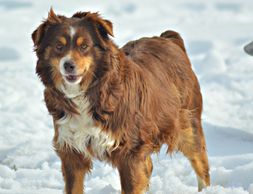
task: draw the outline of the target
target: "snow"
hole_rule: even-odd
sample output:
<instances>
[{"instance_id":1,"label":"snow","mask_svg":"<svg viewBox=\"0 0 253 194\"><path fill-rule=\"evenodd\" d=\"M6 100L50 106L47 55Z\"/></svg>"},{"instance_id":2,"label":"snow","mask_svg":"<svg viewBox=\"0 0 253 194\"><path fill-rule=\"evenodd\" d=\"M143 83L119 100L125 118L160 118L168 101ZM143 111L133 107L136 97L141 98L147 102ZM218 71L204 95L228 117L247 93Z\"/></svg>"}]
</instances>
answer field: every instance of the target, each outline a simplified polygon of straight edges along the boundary
<instances>
[{"instance_id":1,"label":"snow","mask_svg":"<svg viewBox=\"0 0 253 194\"><path fill-rule=\"evenodd\" d=\"M61 171L60 162L53 150L51 142L53 135L53 128L51 119L47 112L43 100L43 87L35 73L36 58L32 48L31 33L47 15L49 9L52 5L56 12L69 16L76 11L99 11L106 18L111 20L114 24L114 41L121 46L127 41L141 37L157 35L168 29L179 31L184 39L193 67L199 78L203 95L204 103L203 121L210 163L210 169L212 186L204 190L201 194L253 194L253 80L253 57L244 53L244 47L252 41L253 1L249 0L240 1L236 0L214 0L206 1L194 0L190 1L186 0L171 1L163 0L147 0L143 1L127 0L120 1L116 0L101 1L95 0L57 1L33 0L0 0L0 9L1 13L0 22L0 71L1 75L0 84L0 194L62 194L64 186ZM148 194L192 194L197 193L197 181L188 161L181 154L177 153L167 157L163 148L161 153L153 156L154 169ZM92 173L87 178L85 182L85 189L88 194L120 194L120 184L118 172L106 163L95 162Z\"/></svg>"}]
</instances>

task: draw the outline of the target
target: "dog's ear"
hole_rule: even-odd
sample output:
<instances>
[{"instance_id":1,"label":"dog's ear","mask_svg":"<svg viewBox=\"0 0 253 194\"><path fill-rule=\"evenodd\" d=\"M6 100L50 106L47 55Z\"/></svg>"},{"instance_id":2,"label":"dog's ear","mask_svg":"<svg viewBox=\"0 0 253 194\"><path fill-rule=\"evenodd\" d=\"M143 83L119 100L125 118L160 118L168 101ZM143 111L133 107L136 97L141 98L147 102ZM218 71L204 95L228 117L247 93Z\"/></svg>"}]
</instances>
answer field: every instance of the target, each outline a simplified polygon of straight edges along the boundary
<instances>
[{"instance_id":1,"label":"dog's ear","mask_svg":"<svg viewBox=\"0 0 253 194\"><path fill-rule=\"evenodd\" d=\"M253 40L252 42L248 44L244 47L244 51L248 54L253 56Z\"/></svg>"},{"instance_id":2,"label":"dog's ear","mask_svg":"<svg viewBox=\"0 0 253 194\"><path fill-rule=\"evenodd\" d=\"M86 20L91 21L96 24L96 26L100 34L103 38L108 38L108 34L109 35L113 37L113 25L111 21L104 19L96 12L97 13L85 12L76 12L72 17L88 19Z\"/></svg>"},{"instance_id":3,"label":"dog's ear","mask_svg":"<svg viewBox=\"0 0 253 194\"><path fill-rule=\"evenodd\" d=\"M61 23L61 21L60 17L57 16L54 11L52 7L51 7L49 12L48 15L47 21L52 24Z\"/></svg>"},{"instance_id":4,"label":"dog's ear","mask_svg":"<svg viewBox=\"0 0 253 194\"><path fill-rule=\"evenodd\" d=\"M102 36L103 36L107 37L108 35L108 34L113 37L114 36L113 33L113 26L111 21L102 19L100 19L96 22L98 22L98 28Z\"/></svg>"},{"instance_id":5,"label":"dog's ear","mask_svg":"<svg viewBox=\"0 0 253 194\"><path fill-rule=\"evenodd\" d=\"M46 26L47 26L46 22L43 22L43 23L39 25L39 26L32 34L32 38L34 45L35 48L39 46L40 43L42 38L45 31Z\"/></svg>"},{"instance_id":6,"label":"dog's ear","mask_svg":"<svg viewBox=\"0 0 253 194\"><path fill-rule=\"evenodd\" d=\"M51 8L48 14L48 16L46 20L40 25L39 26L32 34L32 39L34 43L35 48L37 48L41 42L42 38L43 38L46 31L49 25L52 24L60 23L61 21L61 20L54 12L52 8Z\"/></svg>"}]
</instances>

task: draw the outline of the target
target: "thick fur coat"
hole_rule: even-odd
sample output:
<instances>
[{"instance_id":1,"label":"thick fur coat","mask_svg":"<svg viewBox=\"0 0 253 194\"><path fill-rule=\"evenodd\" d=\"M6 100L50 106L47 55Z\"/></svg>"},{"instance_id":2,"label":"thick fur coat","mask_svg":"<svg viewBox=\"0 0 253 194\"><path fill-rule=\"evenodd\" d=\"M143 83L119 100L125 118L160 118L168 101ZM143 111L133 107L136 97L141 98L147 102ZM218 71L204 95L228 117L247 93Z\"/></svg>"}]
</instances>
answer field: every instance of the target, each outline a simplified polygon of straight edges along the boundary
<instances>
[{"instance_id":1,"label":"thick fur coat","mask_svg":"<svg viewBox=\"0 0 253 194\"><path fill-rule=\"evenodd\" d=\"M204 136L201 124L202 98L198 81L193 71L185 49L183 41L179 34L173 31L167 31L158 36L131 41L121 48L117 47L110 38L113 34L112 23L101 18L97 13L79 12L69 18L56 14L51 10L47 19L34 31L32 35L38 60L36 70L45 87L44 95L47 108L53 119L55 131L54 147L62 162L62 167L65 183L66 194L82 194L84 175L91 170L93 158L108 162L118 169L121 181L122 194L141 194L147 190L152 170L151 154L159 151L163 144L168 144L168 153L175 151L181 151L190 161L198 179L199 190L210 184L208 163Z\"/></svg>"}]
</instances>

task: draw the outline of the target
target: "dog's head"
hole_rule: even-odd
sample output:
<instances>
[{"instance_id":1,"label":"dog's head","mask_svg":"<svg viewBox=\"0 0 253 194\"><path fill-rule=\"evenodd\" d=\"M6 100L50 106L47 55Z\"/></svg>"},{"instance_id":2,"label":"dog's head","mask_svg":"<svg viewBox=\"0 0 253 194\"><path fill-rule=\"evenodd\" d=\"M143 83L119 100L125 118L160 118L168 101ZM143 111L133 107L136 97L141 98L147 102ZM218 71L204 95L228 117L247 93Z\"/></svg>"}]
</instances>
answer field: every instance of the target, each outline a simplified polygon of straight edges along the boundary
<instances>
[{"instance_id":1,"label":"dog's head","mask_svg":"<svg viewBox=\"0 0 253 194\"><path fill-rule=\"evenodd\" d=\"M107 50L110 40L109 36L113 36L112 25L110 21L102 19L97 13L81 12L76 13L70 18L60 15L56 15L52 9L51 9L46 20L32 33L32 38L34 43L34 47L38 58L36 69L37 74L38 74L45 86L50 86L61 87L62 84L74 85L86 82L86 84L90 81L99 60L102 56L103 51Z\"/></svg>"}]
</instances>

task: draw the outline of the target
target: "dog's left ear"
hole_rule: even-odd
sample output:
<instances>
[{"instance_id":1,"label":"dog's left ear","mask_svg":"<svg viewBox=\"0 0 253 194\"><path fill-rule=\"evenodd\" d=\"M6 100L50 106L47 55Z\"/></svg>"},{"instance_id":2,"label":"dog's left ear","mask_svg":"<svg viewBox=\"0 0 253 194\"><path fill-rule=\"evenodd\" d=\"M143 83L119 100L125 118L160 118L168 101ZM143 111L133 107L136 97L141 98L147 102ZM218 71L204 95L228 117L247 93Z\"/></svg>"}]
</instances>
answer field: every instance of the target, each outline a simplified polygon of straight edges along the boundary
<instances>
[{"instance_id":1,"label":"dog's left ear","mask_svg":"<svg viewBox=\"0 0 253 194\"><path fill-rule=\"evenodd\" d=\"M98 13L84 12L77 12L71 17L83 18L91 21L95 23L98 30L100 34L103 38L108 38L108 34L109 35L113 37L113 25L111 21L101 18L101 17Z\"/></svg>"},{"instance_id":2,"label":"dog's left ear","mask_svg":"<svg viewBox=\"0 0 253 194\"><path fill-rule=\"evenodd\" d=\"M101 32L103 36L104 35L108 34L113 37L114 36L113 33L113 26L111 21L102 19L100 19L96 22L98 22L98 28L100 32L100 34Z\"/></svg>"}]
</instances>

